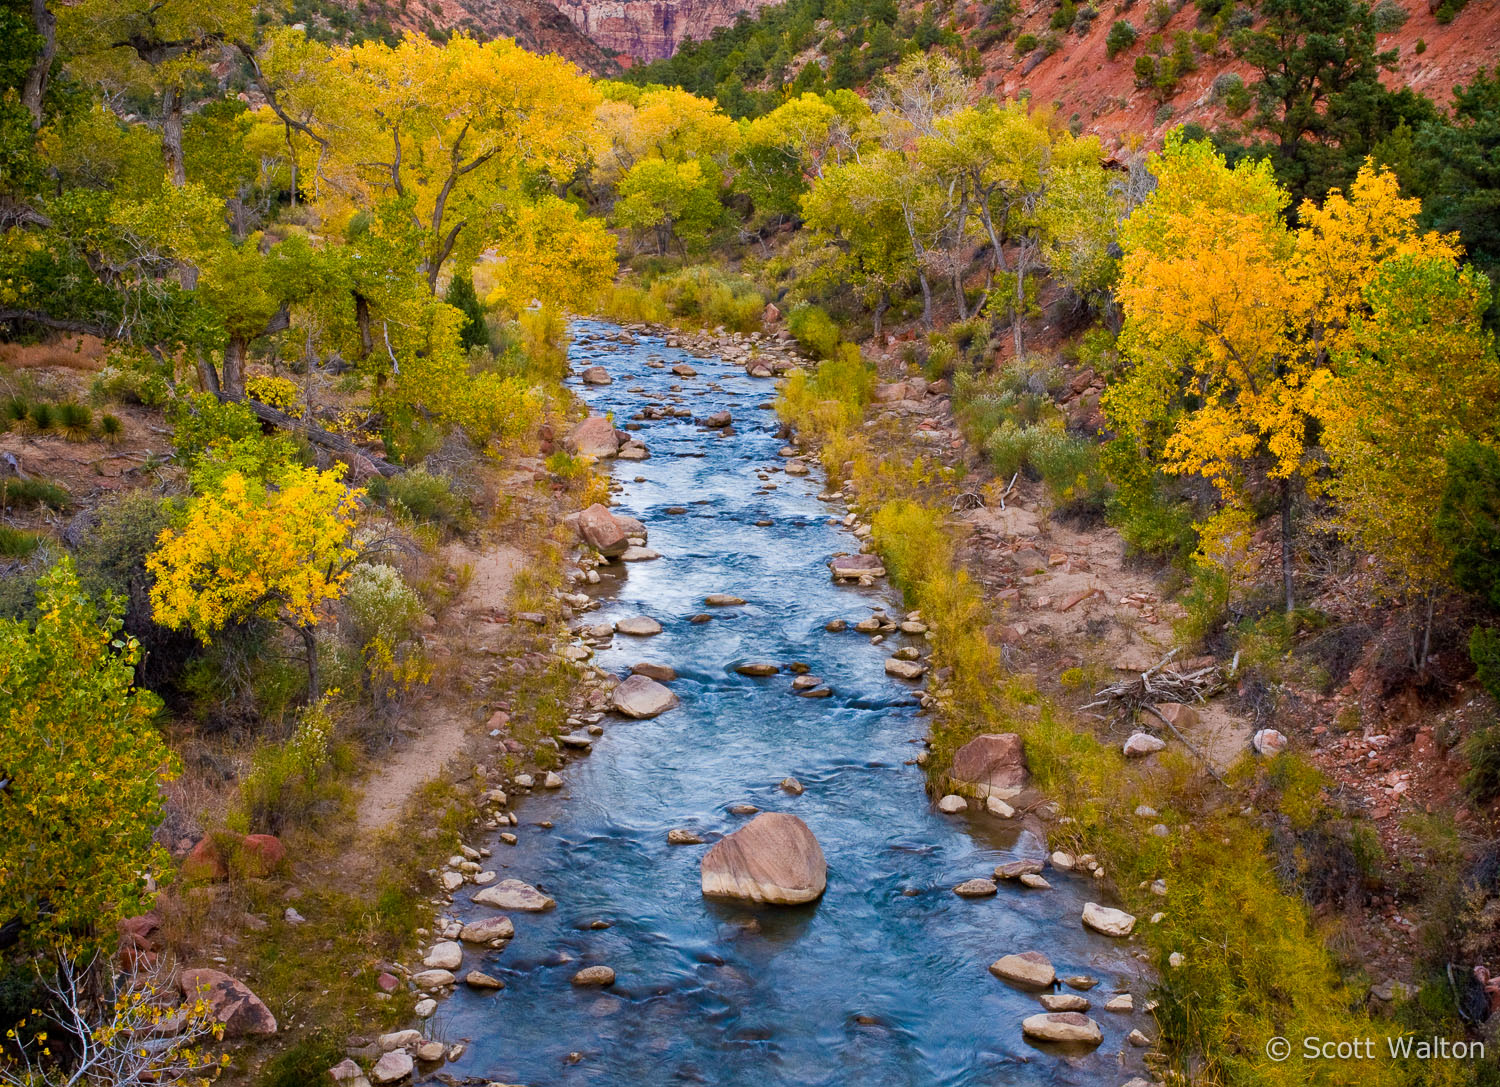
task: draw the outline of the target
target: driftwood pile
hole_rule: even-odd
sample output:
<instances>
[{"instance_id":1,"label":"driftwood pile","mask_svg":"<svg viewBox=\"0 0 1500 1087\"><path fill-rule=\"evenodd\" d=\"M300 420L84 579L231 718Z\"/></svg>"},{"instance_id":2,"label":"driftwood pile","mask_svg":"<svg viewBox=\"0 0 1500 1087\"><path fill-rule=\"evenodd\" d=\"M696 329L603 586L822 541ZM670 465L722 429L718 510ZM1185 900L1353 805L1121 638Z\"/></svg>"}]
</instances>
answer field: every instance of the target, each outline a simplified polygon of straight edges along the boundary
<instances>
[{"instance_id":1,"label":"driftwood pile","mask_svg":"<svg viewBox=\"0 0 1500 1087\"><path fill-rule=\"evenodd\" d=\"M1084 710L1106 709L1099 717L1131 723L1141 711L1154 717L1200 760L1211 775L1222 783L1222 779L1208 760L1156 706L1165 703L1203 703L1227 686L1227 676L1217 663L1187 672L1166 669L1179 650L1175 648L1153 667L1131 678L1107 686L1095 692L1094 700L1084 706ZM1228 672L1233 673L1238 661L1237 655Z\"/></svg>"}]
</instances>

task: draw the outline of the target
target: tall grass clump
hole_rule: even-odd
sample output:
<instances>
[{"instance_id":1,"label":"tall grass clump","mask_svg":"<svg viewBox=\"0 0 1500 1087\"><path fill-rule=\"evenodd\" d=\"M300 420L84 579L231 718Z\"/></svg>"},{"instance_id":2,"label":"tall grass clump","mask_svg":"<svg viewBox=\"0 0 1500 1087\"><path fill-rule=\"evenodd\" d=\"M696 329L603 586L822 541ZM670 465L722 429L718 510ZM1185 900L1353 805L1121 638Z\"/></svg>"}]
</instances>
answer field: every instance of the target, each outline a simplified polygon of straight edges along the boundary
<instances>
[{"instance_id":1,"label":"tall grass clump","mask_svg":"<svg viewBox=\"0 0 1500 1087\"><path fill-rule=\"evenodd\" d=\"M610 285L595 302L595 308L602 316L621 323L671 324L692 328L722 328L743 333L759 330L766 301L765 293L748 278L703 265L698 265L660 274L643 283L628 281Z\"/></svg>"}]
</instances>

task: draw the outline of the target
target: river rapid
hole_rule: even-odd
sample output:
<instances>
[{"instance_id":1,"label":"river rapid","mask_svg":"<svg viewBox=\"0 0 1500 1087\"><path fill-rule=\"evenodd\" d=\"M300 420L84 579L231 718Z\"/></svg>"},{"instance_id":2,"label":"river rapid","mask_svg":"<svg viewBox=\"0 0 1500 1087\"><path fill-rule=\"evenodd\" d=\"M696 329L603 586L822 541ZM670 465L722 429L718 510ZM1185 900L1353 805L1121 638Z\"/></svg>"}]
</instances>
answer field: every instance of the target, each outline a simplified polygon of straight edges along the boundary
<instances>
[{"instance_id":1,"label":"river rapid","mask_svg":"<svg viewBox=\"0 0 1500 1087\"><path fill-rule=\"evenodd\" d=\"M924 730L913 685L885 675L883 660L900 645L924 646L920 636L897 635L878 646L852 624L881 608L900 618L902 601L887 585L855 589L831 582L827 562L834 553L859 551L838 503L820 500L821 475L785 475L770 384L716 358L694 356L646 333L622 344L616 326L582 320L573 326L572 369L603 365L614 383L574 386L591 407L623 426L648 404L733 413L735 433L724 438L681 417L643 421L635 435L651 450L650 460L614 463L617 509L643 520L659 559L603 567L589 624L649 614L665 628L653 638L616 636L595 662L621 677L640 660L671 665L681 705L650 721L609 717L591 753L568 763L564 788L516 799L518 845L487 841L498 876L535 883L558 901L548 913L510 913L517 935L502 952L466 948L465 964L504 980L504 990L485 994L459 986L430 1027L437 1037L469 1043L444 1076L544 1087L711 1084L723 1087L1121 1084L1141 1067L1125 1037L1134 1026L1154 1035L1148 1015L1107 1013L1102 1006L1117 987L1145 997L1129 944L1089 933L1078 922L1084 901L1099 894L1091 878L1048 869L1050 892L1003 881L996 897L965 900L951 889L1007 860L1044 855L1043 843L1015 825L980 812L954 817L936 811L915 760ZM704 900L698 865L709 844L752 819L729 810L743 804L796 814L813 830L828 860L828 891L807 907L753 909ZM1023 1040L1020 1020L1041 1010L1036 997L990 976L987 965L1004 954L1033 949L1047 953L1060 976L1089 973L1101 981L1089 995L1105 1041L1094 1051L1069 1052ZM746 660L806 663L834 692L822 700L797 696L790 673L751 679L733 670ZM618 978L608 989L573 987L572 974L593 963L611 966ZM454 915L470 921L496 912L471 903L470 885L456 896ZM708 845L668 845L674 827L695 829ZM705 608L710 592L741 596L744 607ZM778 788L789 775L806 787L799 797ZM672 375L677 362L691 363L698 377ZM829 634L824 625L841 617L852 629Z\"/></svg>"}]
</instances>

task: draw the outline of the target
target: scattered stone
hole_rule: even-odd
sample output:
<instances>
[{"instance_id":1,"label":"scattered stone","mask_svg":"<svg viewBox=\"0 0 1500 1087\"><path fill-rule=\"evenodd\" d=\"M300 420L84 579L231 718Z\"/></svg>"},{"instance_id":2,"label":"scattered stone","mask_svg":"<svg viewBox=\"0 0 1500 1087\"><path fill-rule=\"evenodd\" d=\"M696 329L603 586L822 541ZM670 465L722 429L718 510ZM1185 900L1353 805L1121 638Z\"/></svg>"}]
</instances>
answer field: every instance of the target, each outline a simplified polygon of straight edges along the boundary
<instances>
[{"instance_id":1,"label":"scattered stone","mask_svg":"<svg viewBox=\"0 0 1500 1087\"><path fill-rule=\"evenodd\" d=\"M1097 1045L1102 1043L1102 1033L1097 1023L1084 1015L1074 1012L1043 1013L1027 1017L1022 1024L1023 1034L1028 1037L1043 1041Z\"/></svg>"},{"instance_id":2,"label":"scattered stone","mask_svg":"<svg viewBox=\"0 0 1500 1087\"><path fill-rule=\"evenodd\" d=\"M888 658L884 663L884 669L887 675L905 680L912 681L919 679L927 670L927 666L920 662Z\"/></svg>"},{"instance_id":3,"label":"scattered stone","mask_svg":"<svg viewBox=\"0 0 1500 1087\"><path fill-rule=\"evenodd\" d=\"M778 674L781 670L779 665L769 662L754 661L743 663L735 666L734 671L742 675L757 677L765 677Z\"/></svg>"},{"instance_id":4,"label":"scattered stone","mask_svg":"<svg viewBox=\"0 0 1500 1087\"><path fill-rule=\"evenodd\" d=\"M733 420L731 412L727 410L721 410L704 417L701 421L701 425L710 429L721 429L731 426Z\"/></svg>"},{"instance_id":5,"label":"scattered stone","mask_svg":"<svg viewBox=\"0 0 1500 1087\"><path fill-rule=\"evenodd\" d=\"M975 878L963 882L953 888L955 894L961 897L972 898L994 896L997 892L997 885L993 880L981 878Z\"/></svg>"},{"instance_id":6,"label":"scattered stone","mask_svg":"<svg viewBox=\"0 0 1500 1087\"><path fill-rule=\"evenodd\" d=\"M665 683L675 680L677 676L675 669L670 666L648 662L640 662L632 666L631 671L632 675L640 675L653 680Z\"/></svg>"},{"instance_id":7,"label":"scattered stone","mask_svg":"<svg viewBox=\"0 0 1500 1087\"><path fill-rule=\"evenodd\" d=\"M528 884L516 879L506 879L475 894L473 901L477 903L520 912L539 912L551 909L556 905L555 900Z\"/></svg>"},{"instance_id":8,"label":"scattered stone","mask_svg":"<svg viewBox=\"0 0 1500 1087\"><path fill-rule=\"evenodd\" d=\"M464 984L471 988L491 991L505 988L504 981L478 970L471 970L464 977Z\"/></svg>"},{"instance_id":9,"label":"scattered stone","mask_svg":"<svg viewBox=\"0 0 1500 1087\"><path fill-rule=\"evenodd\" d=\"M1056 978L1054 967L1045 955L1037 951L1025 951L1004 956L989 966L989 971L998 978L1016 985L1046 990L1055 984Z\"/></svg>"},{"instance_id":10,"label":"scattered stone","mask_svg":"<svg viewBox=\"0 0 1500 1087\"><path fill-rule=\"evenodd\" d=\"M403 1049L389 1051L381 1056L372 1069L369 1077L372 1083L377 1085L395 1083L410 1077L414 1069L413 1057Z\"/></svg>"},{"instance_id":11,"label":"scattered stone","mask_svg":"<svg viewBox=\"0 0 1500 1087\"><path fill-rule=\"evenodd\" d=\"M675 828L668 831L667 842L672 845L685 845L702 844L703 840L698 834L691 830L683 828Z\"/></svg>"},{"instance_id":12,"label":"scattered stone","mask_svg":"<svg viewBox=\"0 0 1500 1087\"><path fill-rule=\"evenodd\" d=\"M342 1061L328 1070L329 1077L341 1087L369 1087L369 1082L359 1065L350 1058L346 1058Z\"/></svg>"},{"instance_id":13,"label":"scattered stone","mask_svg":"<svg viewBox=\"0 0 1500 1087\"><path fill-rule=\"evenodd\" d=\"M419 1030L407 1029L381 1035L378 1040L379 1049L383 1052L389 1052L401 1049L414 1047L422 1042L423 1036Z\"/></svg>"},{"instance_id":14,"label":"scattered stone","mask_svg":"<svg viewBox=\"0 0 1500 1087\"><path fill-rule=\"evenodd\" d=\"M611 691L611 704L616 711L626 716L637 719L652 718L680 704L677 696L656 681L640 674L635 674L628 677Z\"/></svg>"},{"instance_id":15,"label":"scattered stone","mask_svg":"<svg viewBox=\"0 0 1500 1087\"><path fill-rule=\"evenodd\" d=\"M843 632L848 629L848 624L846 620L841 618L829 621L825 626L825 632L838 633Z\"/></svg>"},{"instance_id":16,"label":"scattered stone","mask_svg":"<svg viewBox=\"0 0 1500 1087\"><path fill-rule=\"evenodd\" d=\"M1082 912L1082 922L1084 926L1105 935L1117 937L1125 937L1130 935L1136 922L1136 917L1121 910L1103 906L1093 902L1087 902Z\"/></svg>"},{"instance_id":17,"label":"scattered stone","mask_svg":"<svg viewBox=\"0 0 1500 1087\"><path fill-rule=\"evenodd\" d=\"M760 809L756 805L748 803L738 803L730 806L729 810L731 814L740 815L752 815L758 813Z\"/></svg>"},{"instance_id":18,"label":"scattered stone","mask_svg":"<svg viewBox=\"0 0 1500 1087\"><path fill-rule=\"evenodd\" d=\"M810 690L821 685L822 681L818 677L807 674L803 674L795 677L792 682L791 686L794 691L799 691Z\"/></svg>"},{"instance_id":19,"label":"scattered stone","mask_svg":"<svg viewBox=\"0 0 1500 1087\"><path fill-rule=\"evenodd\" d=\"M463 952L459 943L450 940L435 944L428 952L423 961L424 966L435 969L456 970L462 962Z\"/></svg>"},{"instance_id":20,"label":"scattered stone","mask_svg":"<svg viewBox=\"0 0 1500 1087\"><path fill-rule=\"evenodd\" d=\"M1088 991L1098 985L1098 979L1087 975L1073 975L1063 979L1063 983L1071 988L1082 991Z\"/></svg>"},{"instance_id":21,"label":"scattered stone","mask_svg":"<svg viewBox=\"0 0 1500 1087\"><path fill-rule=\"evenodd\" d=\"M444 1043L437 1041L427 1041L417 1046L415 1054L418 1060L427 1063L432 1063L443 1060L446 1055L447 1048Z\"/></svg>"},{"instance_id":22,"label":"scattered stone","mask_svg":"<svg viewBox=\"0 0 1500 1087\"><path fill-rule=\"evenodd\" d=\"M564 439L564 447L573 454L605 458L616 456L619 448L619 440L613 425L605 416L591 416L573 427Z\"/></svg>"},{"instance_id":23,"label":"scattered stone","mask_svg":"<svg viewBox=\"0 0 1500 1087\"><path fill-rule=\"evenodd\" d=\"M1124 993L1114 996L1105 1003L1104 1010L1119 1013L1132 1013L1134 1009L1133 996L1129 993Z\"/></svg>"},{"instance_id":24,"label":"scattered stone","mask_svg":"<svg viewBox=\"0 0 1500 1087\"><path fill-rule=\"evenodd\" d=\"M804 787L795 777L787 777L780 782L779 787L784 791L793 796L800 796L805 792Z\"/></svg>"},{"instance_id":25,"label":"scattered stone","mask_svg":"<svg viewBox=\"0 0 1500 1087\"><path fill-rule=\"evenodd\" d=\"M620 556L621 561L628 563L654 560L661 558L661 553L649 547L630 545Z\"/></svg>"},{"instance_id":26,"label":"scattered stone","mask_svg":"<svg viewBox=\"0 0 1500 1087\"><path fill-rule=\"evenodd\" d=\"M421 990L434 990L455 984L455 976L450 970L434 968L421 971L413 974L411 980L416 987Z\"/></svg>"},{"instance_id":27,"label":"scattered stone","mask_svg":"<svg viewBox=\"0 0 1500 1087\"><path fill-rule=\"evenodd\" d=\"M288 923L294 925L306 924L306 918L297 911L295 907L287 906L284 911L284 920Z\"/></svg>"},{"instance_id":28,"label":"scattered stone","mask_svg":"<svg viewBox=\"0 0 1500 1087\"><path fill-rule=\"evenodd\" d=\"M799 697L815 699L820 699L830 697L833 693L832 689L826 686L820 686L814 688L797 692Z\"/></svg>"},{"instance_id":29,"label":"scattered stone","mask_svg":"<svg viewBox=\"0 0 1500 1087\"><path fill-rule=\"evenodd\" d=\"M551 790L562 788L564 781L559 775L552 771L548 771L544 776L542 784L543 788Z\"/></svg>"},{"instance_id":30,"label":"scattered stone","mask_svg":"<svg viewBox=\"0 0 1500 1087\"><path fill-rule=\"evenodd\" d=\"M723 607L744 605L746 601L740 597L725 593L713 593L704 598L705 605L713 607Z\"/></svg>"},{"instance_id":31,"label":"scattered stone","mask_svg":"<svg viewBox=\"0 0 1500 1087\"><path fill-rule=\"evenodd\" d=\"M574 974L571 980L574 986L583 987L612 985L616 978L615 972L612 968L602 965L586 967Z\"/></svg>"},{"instance_id":32,"label":"scattered stone","mask_svg":"<svg viewBox=\"0 0 1500 1087\"><path fill-rule=\"evenodd\" d=\"M1185 962L1185 957L1179 952L1174 951L1169 955L1168 960L1169 966L1173 968L1180 968Z\"/></svg>"},{"instance_id":33,"label":"scattered stone","mask_svg":"<svg viewBox=\"0 0 1500 1087\"><path fill-rule=\"evenodd\" d=\"M1067 993L1058 993L1054 994L1044 994L1039 997L1039 1001L1045 1010L1049 1012L1081 1012L1089 1010L1090 1004L1088 999L1080 995Z\"/></svg>"},{"instance_id":34,"label":"scattered stone","mask_svg":"<svg viewBox=\"0 0 1500 1087\"><path fill-rule=\"evenodd\" d=\"M1052 889L1051 885L1041 874L1027 873L1019 876L1019 882L1028 888L1042 890L1048 890Z\"/></svg>"},{"instance_id":35,"label":"scattered stone","mask_svg":"<svg viewBox=\"0 0 1500 1087\"><path fill-rule=\"evenodd\" d=\"M850 580L871 579L884 576L886 571L879 557L871 554L837 555L829 563L833 579L837 581Z\"/></svg>"},{"instance_id":36,"label":"scattered stone","mask_svg":"<svg viewBox=\"0 0 1500 1087\"><path fill-rule=\"evenodd\" d=\"M982 797L997 797L1003 800L1013 800L1026 786L1028 778L1023 746L1019 735L1012 733L979 735L962 746L955 752L950 776L956 787Z\"/></svg>"},{"instance_id":37,"label":"scattered stone","mask_svg":"<svg viewBox=\"0 0 1500 1087\"><path fill-rule=\"evenodd\" d=\"M602 386L612 384L612 378L608 371L602 366L591 366L582 371L581 380L586 384Z\"/></svg>"},{"instance_id":38,"label":"scattered stone","mask_svg":"<svg viewBox=\"0 0 1500 1087\"><path fill-rule=\"evenodd\" d=\"M626 527L616 518L606 506L597 503L578 513L577 532L582 540L609 559L622 555L629 545Z\"/></svg>"},{"instance_id":39,"label":"scattered stone","mask_svg":"<svg viewBox=\"0 0 1500 1087\"><path fill-rule=\"evenodd\" d=\"M1134 816L1142 818L1156 818L1158 813L1155 809L1147 805L1141 804L1134 810Z\"/></svg>"},{"instance_id":40,"label":"scattered stone","mask_svg":"<svg viewBox=\"0 0 1500 1087\"><path fill-rule=\"evenodd\" d=\"M208 968L183 970L179 978L179 987L186 998L204 1000L215 1020L224 1025L224 1034L231 1037L276 1034L278 1027L275 1017L261 1000L242 982L219 970Z\"/></svg>"},{"instance_id":41,"label":"scattered stone","mask_svg":"<svg viewBox=\"0 0 1500 1087\"><path fill-rule=\"evenodd\" d=\"M1153 1045L1152 1041L1148 1036L1138 1029L1133 1029L1127 1037L1127 1041L1132 1047L1143 1048Z\"/></svg>"},{"instance_id":42,"label":"scattered stone","mask_svg":"<svg viewBox=\"0 0 1500 1087\"><path fill-rule=\"evenodd\" d=\"M800 904L816 900L826 890L826 862L818 842L801 819L786 813L761 813L747 825L720 840L705 854L701 863L701 889L704 896L772 904Z\"/></svg>"},{"instance_id":43,"label":"scattered stone","mask_svg":"<svg viewBox=\"0 0 1500 1087\"><path fill-rule=\"evenodd\" d=\"M997 817L1005 819L1013 818L1016 813L1015 808L1004 800L996 796L988 796L986 800L986 810Z\"/></svg>"},{"instance_id":44,"label":"scattered stone","mask_svg":"<svg viewBox=\"0 0 1500 1087\"><path fill-rule=\"evenodd\" d=\"M413 1013L419 1018L426 1019L434 1015L437 1009L437 1001L429 997L420 1000L413 1006Z\"/></svg>"},{"instance_id":45,"label":"scattered stone","mask_svg":"<svg viewBox=\"0 0 1500 1087\"><path fill-rule=\"evenodd\" d=\"M968 803L963 797L953 794L949 794L942 797L938 802L937 806L940 811L946 814L958 814L967 811Z\"/></svg>"},{"instance_id":46,"label":"scattered stone","mask_svg":"<svg viewBox=\"0 0 1500 1087\"><path fill-rule=\"evenodd\" d=\"M661 633L663 628L658 620L645 616L627 617L614 623L614 630L618 633L631 636L642 637L654 636Z\"/></svg>"},{"instance_id":47,"label":"scattered stone","mask_svg":"<svg viewBox=\"0 0 1500 1087\"><path fill-rule=\"evenodd\" d=\"M691 366L685 363L678 363L671 368L671 371L674 375L682 377L694 377L698 375L698 371Z\"/></svg>"},{"instance_id":48,"label":"scattered stone","mask_svg":"<svg viewBox=\"0 0 1500 1087\"><path fill-rule=\"evenodd\" d=\"M514 937L515 932L513 922L506 916L496 916L464 924L458 937L462 942L478 944L490 944L496 941L508 941Z\"/></svg>"},{"instance_id":49,"label":"scattered stone","mask_svg":"<svg viewBox=\"0 0 1500 1087\"><path fill-rule=\"evenodd\" d=\"M994 879L1016 880L1024 875L1041 873L1044 868L1043 863L1037 860L1029 859L1021 859L1007 862L997 866L994 872Z\"/></svg>"},{"instance_id":50,"label":"scattered stone","mask_svg":"<svg viewBox=\"0 0 1500 1087\"><path fill-rule=\"evenodd\" d=\"M1270 757L1277 755L1287 747L1287 739L1280 731L1270 728L1266 728L1257 731L1252 738L1252 745L1255 752L1261 756Z\"/></svg>"},{"instance_id":51,"label":"scattered stone","mask_svg":"<svg viewBox=\"0 0 1500 1087\"><path fill-rule=\"evenodd\" d=\"M1055 867L1065 871L1072 870L1075 866L1076 862L1074 857L1070 854L1062 851L1054 851L1049 858L1050 863Z\"/></svg>"},{"instance_id":52,"label":"scattered stone","mask_svg":"<svg viewBox=\"0 0 1500 1087\"><path fill-rule=\"evenodd\" d=\"M1199 724L1200 719L1197 710L1188 704L1180 703L1163 703L1155 705L1155 710L1172 725L1179 729L1191 728Z\"/></svg>"},{"instance_id":53,"label":"scattered stone","mask_svg":"<svg viewBox=\"0 0 1500 1087\"><path fill-rule=\"evenodd\" d=\"M1165 749L1166 743L1162 739L1145 732L1135 732L1124 742L1123 753L1128 758L1141 758L1155 753Z\"/></svg>"}]
</instances>

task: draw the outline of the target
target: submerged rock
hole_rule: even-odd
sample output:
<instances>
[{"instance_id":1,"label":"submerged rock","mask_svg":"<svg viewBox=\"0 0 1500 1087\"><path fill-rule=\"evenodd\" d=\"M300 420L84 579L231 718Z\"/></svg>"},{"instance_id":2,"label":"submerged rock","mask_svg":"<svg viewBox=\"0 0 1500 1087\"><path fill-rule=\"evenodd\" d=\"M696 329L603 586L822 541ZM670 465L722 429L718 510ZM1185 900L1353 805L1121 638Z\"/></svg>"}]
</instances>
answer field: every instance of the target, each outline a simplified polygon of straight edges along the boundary
<instances>
[{"instance_id":1,"label":"submerged rock","mask_svg":"<svg viewBox=\"0 0 1500 1087\"><path fill-rule=\"evenodd\" d=\"M869 554L837 555L830 561L829 566L834 580L854 580L884 576L886 571L881 561L877 556Z\"/></svg>"},{"instance_id":2,"label":"submerged rock","mask_svg":"<svg viewBox=\"0 0 1500 1087\"><path fill-rule=\"evenodd\" d=\"M661 633L663 629L659 621L647 616L635 616L622 619L614 623L614 630L621 634L639 637L647 637L656 635Z\"/></svg>"},{"instance_id":3,"label":"submerged rock","mask_svg":"<svg viewBox=\"0 0 1500 1087\"><path fill-rule=\"evenodd\" d=\"M616 979L615 971L610 967L602 965L586 967L575 973L571 980L572 984L580 987L612 985Z\"/></svg>"},{"instance_id":4,"label":"submerged rock","mask_svg":"<svg viewBox=\"0 0 1500 1087\"><path fill-rule=\"evenodd\" d=\"M488 944L498 941L509 940L514 937L515 932L513 923L507 916L498 916L467 923L462 928L459 935L460 940L467 943Z\"/></svg>"},{"instance_id":5,"label":"submerged rock","mask_svg":"<svg viewBox=\"0 0 1500 1087\"><path fill-rule=\"evenodd\" d=\"M826 861L816 838L802 821L791 814L770 812L757 815L750 823L717 842L704 856L701 865L701 883L704 896L768 904L791 905L815 901L826 890Z\"/></svg>"},{"instance_id":6,"label":"submerged rock","mask_svg":"<svg viewBox=\"0 0 1500 1087\"><path fill-rule=\"evenodd\" d=\"M581 379L585 384L598 385L607 385L612 384L612 378L608 371L602 366L591 366L582 371Z\"/></svg>"}]
</instances>

